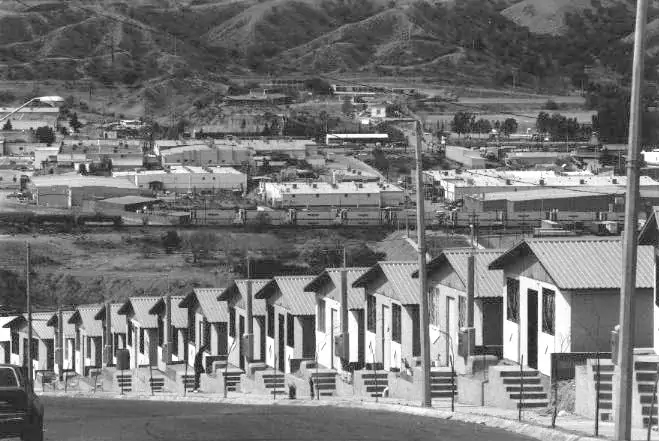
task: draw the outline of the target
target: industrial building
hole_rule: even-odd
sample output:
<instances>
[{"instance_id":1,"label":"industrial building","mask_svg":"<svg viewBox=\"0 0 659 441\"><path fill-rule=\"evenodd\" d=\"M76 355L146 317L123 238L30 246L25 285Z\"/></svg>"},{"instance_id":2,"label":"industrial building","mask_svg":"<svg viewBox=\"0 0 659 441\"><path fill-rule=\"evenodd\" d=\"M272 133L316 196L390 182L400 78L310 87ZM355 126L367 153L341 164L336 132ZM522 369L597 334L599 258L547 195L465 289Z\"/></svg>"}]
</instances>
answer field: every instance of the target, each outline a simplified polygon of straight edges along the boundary
<instances>
[{"instance_id":1,"label":"industrial building","mask_svg":"<svg viewBox=\"0 0 659 441\"><path fill-rule=\"evenodd\" d=\"M161 203L161 200L153 198L138 196L122 196L101 200L96 203L96 208L101 210L106 213L111 212L121 213L122 212L134 212L146 209L151 209L155 205Z\"/></svg>"},{"instance_id":2,"label":"industrial building","mask_svg":"<svg viewBox=\"0 0 659 441\"><path fill-rule=\"evenodd\" d=\"M100 139L98 140L91 140L77 141L74 143L62 144L57 155L57 161L59 165L71 165L75 167L79 163L94 164L101 164L105 161L109 161L113 170L132 169L142 167L144 163L144 157L141 141L137 140L112 140Z\"/></svg>"},{"instance_id":3,"label":"industrial building","mask_svg":"<svg viewBox=\"0 0 659 441\"><path fill-rule=\"evenodd\" d=\"M162 170L142 170L131 172L114 172L113 177L127 179L140 189L163 190L181 193L186 192L211 192L223 190L237 190L244 191L247 187L247 175L229 167L170 166Z\"/></svg>"},{"instance_id":4,"label":"industrial building","mask_svg":"<svg viewBox=\"0 0 659 441\"><path fill-rule=\"evenodd\" d=\"M160 152L160 156L162 165L188 165L193 166L222 165L226 166L241 165L250 161L251 151L245 147L231 146L227 146L219 147L200 144L190 145L174 147Z\"/></svg>"},{"instance_id":5,"label":"industrial building","mask_svg":"<svg viewBox=\"0 0 659 441\"><path fill-rule=\"evenodd\" d=\"M98 200L107 198L140 194L140 189L128 180L110 177L102 177L84 176L73 173L58 175L33 176L27 186L37 204L46 207L64 209L83 205L83 201Z\"/></svg>"},{"instance_id":6,"label":"industrial building","mask_svg":"<svg viewBox=\"0 0 659 441\"><path fill-rule=\"evenodd\" d=\"M471 169L484 169L486 164L486 159L482 157L479 151L470 149L465 147L453 146L446 146L445 153L447 159L458 163Z\"/></svg>"},{"instance_id":7,"label":"industrial building","mask_svg":"<svg viewBox=\"0 0 659 441\"><path fill-rule=\"evenodd\" d=\"M463 199L466 195L520 191L557 188L566 188L595 189L609 186L624 189L627 181L626 176L603 175L605 174L596 175L589 172L573 172L557 173L553 171L502 171L486 169L487 170L440 170L424 171L424 177L425 183L434 186L447 201L455 201ZM659 190L659 183L651 178L643 175L640 180L641 189Z\"/></svg>"},{"instance_id":8,"label":"industrial building","mask_svg":"<svg viewBox=\"0 0 659 441\"><path fill-rule=\"evenodd\" d=\"M264 201L269 205L276 207L343 207L398 207L404 200L404 190L394 185L369 182L364 183L350 182L343 182L331 184L324 182L289 182L283 183L261 182L260 191Z\"/></svg>"}]
</instances>

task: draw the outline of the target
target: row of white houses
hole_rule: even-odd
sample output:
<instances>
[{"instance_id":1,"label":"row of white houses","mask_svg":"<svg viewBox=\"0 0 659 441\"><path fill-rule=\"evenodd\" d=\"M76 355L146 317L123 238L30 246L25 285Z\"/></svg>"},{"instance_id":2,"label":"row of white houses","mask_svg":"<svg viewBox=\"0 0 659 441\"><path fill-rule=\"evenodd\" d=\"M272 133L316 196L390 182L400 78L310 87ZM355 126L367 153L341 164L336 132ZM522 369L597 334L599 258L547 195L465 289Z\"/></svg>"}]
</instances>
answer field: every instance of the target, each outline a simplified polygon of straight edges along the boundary
<instances>
[{"instance_id":1,"label":"row of white houses","mask_svg":"<svg viewBox=\"0 0 659 441\"><path fill-rule=\"evenodd\" d=\"M340 371L372 367L372 362L389 372L417 365L421 350L418 264L413 261L385 261L368 268L329 268L316 276L278 276L271 279L236 280L225 288L196 288L184 296L132 297L122 303L79 306L71 311L33 313L33 365L35 370L71 369L85 376L90 369L117 364L117 349L128 349L131 369L148 366L164 370L167 363L193 364L196 352L204 345L207 366L225 357L232 365L245 369L245 340L240 337L247 333L248 303L252 304L254 336L251 359L290 374L305 360L317 360L320 365ZM458 373L467 370L467 360L458 353L459 331L467 324L468 311L473 310L476 349L538 369L542 374L551 375L551 353L610 352L610 331L617 325L622 264L622 244L619 238L537 238L525 240L507 250L447 249L427 264L429 295L431 357L435 366L447 366L453 358ZM635 347L652 347L657 341L654 331L656 265L653 245L640 245L638 255ZM24 315L0 317L0 355L6 363L27 363L27 322ZM468 305L468 256L474 255L474 303ZM342 298L347 298L348 335L342 339L347 348L336 343L341 335ZM641 235L646 242L658 239L659 233L648 226ZM58 366L58 347L63 347L62 366ZM167 340L171 340L170 359L165 356ZM342 293L342 271L348 280ZM113 357L104 356L104 347L109 348ZM57 340L62 322L61 345Z\"/></svg>"}]
</instances>

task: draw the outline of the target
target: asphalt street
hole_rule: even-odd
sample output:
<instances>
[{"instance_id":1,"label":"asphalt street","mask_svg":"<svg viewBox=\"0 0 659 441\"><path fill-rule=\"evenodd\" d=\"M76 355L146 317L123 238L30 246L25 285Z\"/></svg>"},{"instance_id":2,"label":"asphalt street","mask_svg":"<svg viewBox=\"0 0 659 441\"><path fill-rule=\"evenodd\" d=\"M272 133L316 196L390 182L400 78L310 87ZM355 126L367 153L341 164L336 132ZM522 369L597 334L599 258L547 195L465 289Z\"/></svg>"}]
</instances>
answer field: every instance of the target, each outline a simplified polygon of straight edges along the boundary
<instances>
[{"instance_id":1,"label":"asphalt street","mask_svg":"<svg viewBox=\"0 0 659 441\"><path fill-rule=\"evenodd\" d=\"M461 441L481 440L496 441L524 441L532 439L501 430L451 421L405 414L325 406L319 407L293 406L256 406L204 403L43 397L46 412L45 427L45 440L50 441L254 441L276 440L341 441L363 440L384 441L419 441L432 440Z\"/></svg>"}]
</instances>

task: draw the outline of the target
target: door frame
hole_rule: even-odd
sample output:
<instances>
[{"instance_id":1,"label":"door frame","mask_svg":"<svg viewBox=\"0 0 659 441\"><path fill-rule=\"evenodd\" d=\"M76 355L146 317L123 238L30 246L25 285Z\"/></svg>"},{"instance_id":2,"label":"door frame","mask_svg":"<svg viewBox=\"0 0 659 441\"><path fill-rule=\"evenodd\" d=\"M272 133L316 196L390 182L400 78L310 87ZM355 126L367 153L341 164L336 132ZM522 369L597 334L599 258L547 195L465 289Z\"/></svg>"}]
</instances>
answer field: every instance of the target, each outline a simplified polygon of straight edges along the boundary
<instances>
[{"instance_id":1,"label":"door frame","mask_svg":"<svg viewBox=\"0 0 659 441\"><path fill-rule=\"evenodd\" d=\"M539 294L538 290L528 289L527 292L527 324L526 328L527 338L527 343L526 347L527 357L526 363L530 368L537 369L538 365L539 316L538 309L538 302Z\"/></svg>"}]
</instances>

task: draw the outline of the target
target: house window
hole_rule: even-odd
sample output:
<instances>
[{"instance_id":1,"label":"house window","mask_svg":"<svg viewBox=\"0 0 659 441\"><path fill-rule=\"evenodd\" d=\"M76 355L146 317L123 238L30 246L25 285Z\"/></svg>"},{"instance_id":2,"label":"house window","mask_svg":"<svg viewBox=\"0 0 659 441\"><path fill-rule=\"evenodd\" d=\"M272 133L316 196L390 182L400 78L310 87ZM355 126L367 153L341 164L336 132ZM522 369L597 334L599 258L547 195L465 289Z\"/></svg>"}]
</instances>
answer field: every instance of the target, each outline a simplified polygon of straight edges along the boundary
<instances>
[{"instance_id":1,"label":"house window","mask_svg":"<svg viewBox=\"0 0 659 441\"><path fill-rule=\"evenodd\" d=\"M291 314L287 314L286 319L287 331L286 329L287 337L287 346L292 347L294 347L295 338L294 333L294 318Z\"/></svg>"},{"instance_id":2,"label":"house window","mask_svg":"<svg viewBox=\"0 0 659 441\"><path fill-rule=\"evenodd\" d=\"M177 355L179 351L178 345L179 341L178 340L178 330L173 326L172 326L170 331L171 333L171 337L172 345L170 349L170 353Z\"/></svg>"},{"instance_id":3,"label":"house window","mask_svg":"<svg viewBox=\"0 0 659 441\"><path fill-rule=\"evenodd\" d=\"M555 333L555 292L549 289L543 288L542 293L543 298L542 301L542 331L547 334L554 335Z\"/></svg>"},{"instance_id":4,"label":"house window","mask_svg":"<svg viewBox=\"0 0 659 441\"><path fill-rule=\"evenodd\" d=\"M420 313L420 309L419 305L410 305L409 309L411 317L413 330L413 338L412 355L413 357L421 355L421 332Z\"/></svg>"},{"instance_id":5,"label":"house window","mask_svg":"<svg viewBox=\"0 0 659 441\"><path fill-rule=\"evenodd\" d=\"M507 316L506 314L507 320L517 323L519 323L519 288L520 290L519 281L516 279L508 278L506 286L507 292Z\"/></svg>"},{"instance_id":6,"label":"house window","mask_svg":"<svg viewBox=\"0 0 659 441\"><path fill-rule=\"evenodd\" d=\"M87 337L86 342L86 356L87 358L91 358L91 344L92 340L91 337Z\"/></svg>"},{"instance_id":7,"label":"house window","mask_svg":"<svg viewBox=\"0 0 659 441\"><path fill-rule=\"evenodd\" d=\"M275 321L275 316L274 307L268 303L267 308L267 336L271 338L274 338Z\"/></svg>"},{"instance_id":8,"label":"house window","mask_svg":"<svg viewBox=\"0 0 659 441\"><path fill-rule=\"evenodd\" d=\"M39 339L33 338L32 341L32 349L31 347L32 355L32 360L39 361Z\"/></svg>"},{"instance_id":9,"label":"house window","mask_svg":"<svg viewBox=\"0 0 659 441\"><path fill-rule=\"evenodd\" d=\"M325 333L326 331L325 319L326 313L326 305L324 299L319 299L318 302L318 318L317 331Z\"/></svg>"},{"instance_id":10,"label":"house window","mask_svg":"<svg viewBox=\"0 0 659 441\"><path fill-rule=\"evenodd\" d=\"M401 343L402 325L401 306L396 304L392 304L392 339L394 342Z\"/></svg>"},{"instance_id":11,"label":"house window","mask_svg":"<svg viewBox=\"0 0 659 441\"><path fill-rule=\"evenodd\" d=\"M189 308L188 311L188 341L193 344L195 344L196 339L195 341L196 335L195 336L196 326L196 316L194 312L193 308Z\"/></svg>"},{"instance_id":12,"label":"house window","mask_svg":"<svg viewBox=\"0 0 659 441\"><path fill-rule=\"evenodd\" d=\"M131 321L128 321L127 326L127 342L128 346L133 346L133 334L134 330L133 325Z\"/></svg>"},{"instance_id":13,"label":"house window","mask_svg":"<svg viewBox=\"0 0 659 441\"><path fill-rule=\"evenodd\" d=\"M467 322L466 318L467 314L467 304L466 297L462 296L459 296L458 299L458 324L459 328L463 328L463 327L467 326Z\"/></svg>"},{"instance_id":14,"label":"house window","mask_svg":"<svg viewBox=\"0 0 659 441\"><path fill-rule=\"evenodd\" d=\"M164 343L164 323L162 317L159 316L158 319L157 323L158 341L158 345L162 347Z\"/></svg>"},{"instance_id":15,"label":"house window","mask_svg":"<svg viewBox=\"0 0 659 441\"><path fill-rule=\"evenodd\" d=\"M11 332L11 352L14 354L18 355L19 353L19 336L18 332Z\"/></svg>"},{"instance_id":16,"label":"house window","mask_svg":"<svg viewBox=\"0 0 659 441\"><path fill-rule=\"evenodd\" d=\"M76 329L75 336L75 349L79 351L80 350L81 342L80 330L78 329Z\"/></svg>"},{"instance_id":17,"label":"house window","mask_svg":"<svg viewBox=\"0 0 659 441\"><path fill-rule=\"evenodd\" d=\"M144 328L140 328L139 331L139 350L141 354L144 354L145 352L145 341Z\"/></svg>"},{"instance_id":18,"label":"house window","mask_svg":"<svg viewBox=\"0 0 659 441\"><path fill-rule=\"evenodd\" d=\"M374 333L376 332L376 328L377 310L376 311L377 304L375 296L369 295L367 299L367 331Z\"/></svg>"},{"instance_id":19,"label":"house window","mask_svg":"<svg viewBox=\"0 0 659 441\"><path fill-rule=\"evenodd\" d=\"M236 335L236 313L235 308L231 307L230 309L229 307L229 336L231 337L235 337Z\"/></svg>"}]
</instances>

